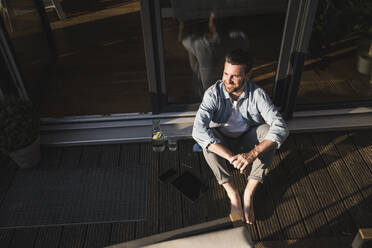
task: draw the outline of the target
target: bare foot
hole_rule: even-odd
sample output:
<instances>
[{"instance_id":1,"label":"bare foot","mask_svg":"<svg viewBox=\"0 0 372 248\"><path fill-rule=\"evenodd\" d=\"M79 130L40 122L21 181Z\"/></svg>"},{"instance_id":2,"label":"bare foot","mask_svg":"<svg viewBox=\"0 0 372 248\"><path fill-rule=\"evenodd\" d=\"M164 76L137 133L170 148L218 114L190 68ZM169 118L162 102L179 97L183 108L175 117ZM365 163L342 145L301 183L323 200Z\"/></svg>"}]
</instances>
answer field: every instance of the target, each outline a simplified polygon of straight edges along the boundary
<instances>
[{"instance_id":1,"label":"bare foot","mask_svg":"<svg viewBox=\"0 0 372 248\"><path fill-rule=\"evenodd\" d=\"M242 204L241 199L238 192L235 188L231 183L228 182L223 184L222 185L226 191L231 203L231 213L238 213L241 217L243 222L245 222L243 209L242 208Z\"/></svg>"},{"instance_id":2,"label":"bare foot","mask_svg":"<svg viewBox=\"0 0 372 248\"><path fill-rule=\"evenodd\" d=\"M253 205L253 196L256 189L259 183L259 181L254 179L249 179L244 192L244 215L247 223L249 224L253 224L255 220Z\"/></svg>"},{"instance_id":3,"label":"bare foot","mask_svg":"<svg viewBox=\"0 0 372 248\"><path fill-rule=\"evenodd\" d=\"M238 213L241 217L243 222L245 221L244 216L243 210L242 207L241 200L239 195L238 195L234 197L232 197L230 198L231 204L231 209L230 213Z\"/></svg>"},{"instance_id":4,"label":"bare foot","mask_svg":"<svg viewBox=\"0 0 372 248\"><path fill-rule=\"evenodd\" d=\"M251 224L253 224L255 220L253 205L253 198L246 194L244 194L244 214L246 222L246 223Z\"/></svg>"}]
</instances>

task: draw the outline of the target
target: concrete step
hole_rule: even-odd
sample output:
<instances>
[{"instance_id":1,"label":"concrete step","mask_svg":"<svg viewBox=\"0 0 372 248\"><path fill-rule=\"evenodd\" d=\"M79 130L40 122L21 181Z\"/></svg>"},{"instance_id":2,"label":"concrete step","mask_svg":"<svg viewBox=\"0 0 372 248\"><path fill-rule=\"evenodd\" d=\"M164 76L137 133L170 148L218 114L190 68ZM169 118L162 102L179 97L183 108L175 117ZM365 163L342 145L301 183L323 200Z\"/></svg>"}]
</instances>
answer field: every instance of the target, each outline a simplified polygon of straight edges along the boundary
<instances>
[{"instance_id":1,"label":"concrete step","mask_svg":"<svg viewBox=\"0 0 372 248\"><path fill-rule=\"evenodd\" d=\"M256 242L254 245L255 248L344 248L351 247L351 245L353 237L324 237L324 238L293 240L271 241L266 241Z\"/></svg>"}]
</instances>

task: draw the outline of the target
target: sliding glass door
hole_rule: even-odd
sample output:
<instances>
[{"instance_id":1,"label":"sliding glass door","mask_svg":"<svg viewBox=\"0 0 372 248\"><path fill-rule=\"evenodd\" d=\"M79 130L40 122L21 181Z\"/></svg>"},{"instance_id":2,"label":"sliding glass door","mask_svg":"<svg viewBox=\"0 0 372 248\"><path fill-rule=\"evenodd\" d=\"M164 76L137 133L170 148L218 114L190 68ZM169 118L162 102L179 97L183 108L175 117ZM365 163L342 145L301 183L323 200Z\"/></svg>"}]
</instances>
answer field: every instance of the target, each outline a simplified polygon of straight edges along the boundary
<instances>
[{"instance_id":1,"label":"sliding glass door","mask_svg":"<svg viewBox=\"0 0 372 248\"><path fill-rule=\"evenodd\" d=\"M186 1L180 0L138 0L119 2L93 2L89 5L63 1L57 12L56 5L45 13L40 0L28 1L16 0L12 1L1 1L2 18L16 59L23 75L25 87L33 99L41 99L41 114L45 117L95 115L100 116L123 113L154 113L196 110L205 89L221 78L225 53L238 48L248 50L255 59L252 80L264 89L272 98L286 118L290 118L295 109L311 109L322 103L326 109L342 102L357 103L371 100L370 73L368 69L368 41L360 38L365 34L364 19L352 27L357 29L331 35L333 29L321 22L331 9L323 4L330 1L304 0L227 1L221 0ZM57 60L48 80L44 78L56 54ZM357 1L366 4L366 11L370 8L366 1ZM47 20L49 25L44 25L43 20ZM52 35L56 43L51 42Z\"/></svg>"}]
</instances>

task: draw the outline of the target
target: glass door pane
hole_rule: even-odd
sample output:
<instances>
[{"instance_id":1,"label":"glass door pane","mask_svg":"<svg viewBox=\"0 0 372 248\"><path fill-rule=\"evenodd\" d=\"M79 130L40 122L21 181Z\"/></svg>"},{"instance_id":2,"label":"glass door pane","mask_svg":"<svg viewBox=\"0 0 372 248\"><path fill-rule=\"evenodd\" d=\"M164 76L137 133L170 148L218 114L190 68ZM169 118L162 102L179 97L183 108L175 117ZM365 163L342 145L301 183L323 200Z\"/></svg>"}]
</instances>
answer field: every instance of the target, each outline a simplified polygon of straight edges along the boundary
<instances>
[{"instance_id":1,"label":"glass door pane","mask_svg":"<svg viewBox=\"0 0 372 248\"><path fill-rule=\"evenodd\" d=\"M253 69L253 81L263 88L268 94L272 94L286 14L287 0L251 1L242 0L236 1L212 0L193 0L189 1L177 0L160 0L162 19L162 31L164 46L165 70L168 99L168 103L176 103L185 104L199 102L205 89L222 77L224 61L224 55L228 52L238 48L248 50L255 59L255 65Z\"/></svg>"},{"instance_id":2,"label":"glass door pane","mask_svg":"<svg viewBox=\"0 0 372 248\"><path fill-rule=\"evenodd\" d=\"M41 90L45 81L45 77L47 73L48 66L52 58L50 46L45 29L41 20L37 4L33 1L19 0L5 1L1 0L0 12L12 46L14 50L16 58L23 76L24 83L29 95L35 103L38 103Z\"/></svg>"},{"instance_id":3,"label":"glass door pane","mask_svg":"<svg viewBox=\"0 0 372 248\"><path fill-rule=\"evenodd\" d=\"M57 48L57 62L43 96L42 116L49 117L95 115L106 115L118 113L127 113L150 112L151 108L148 87L142 30L140 0L83 1L65 0L60 4L66 19L61 19L54 8L48 9L47 14Z\"/></svg>"},{"instance_id":4,"label":"glass door pane","mask_svg":"<svg viewBox=\"0 0 372 248\"><path fill-rule=\"evenodd\" d=\"M372 100L372 83L371 79L372 61L372 2L368 0L354 1L333 1L331 5L329 1L321 0L318 5L317 13L315 19L309 46L309 55L305 62L305 67L302 77L299 91L296 99L297 109L310 108L315 104L320 104L337 107L337 104L346 103L369 101Z\"/></svg>"}]
</instances>

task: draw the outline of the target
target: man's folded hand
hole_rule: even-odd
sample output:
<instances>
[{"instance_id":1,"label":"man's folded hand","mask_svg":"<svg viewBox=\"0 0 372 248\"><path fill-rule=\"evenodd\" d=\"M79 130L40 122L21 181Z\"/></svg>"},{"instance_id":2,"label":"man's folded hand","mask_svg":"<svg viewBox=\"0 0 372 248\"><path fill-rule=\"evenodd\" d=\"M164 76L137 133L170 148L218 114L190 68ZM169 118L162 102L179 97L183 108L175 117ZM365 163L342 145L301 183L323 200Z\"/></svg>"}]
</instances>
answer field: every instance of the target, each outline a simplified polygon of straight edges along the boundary
<instances>
[{"instance_id":1,"label":"man's folded hand","mask_svg":"<svg viewBox=\"0 0 372 248\"><path fill-rule=\"evenodd\" d=\"M240 173L243 173L248 165L250 165L258 156L258 152L254 149L247 153L244 153L238 154L232 157L229 162L237 169L240 170Z\"/></svg>"}]
</instances>

